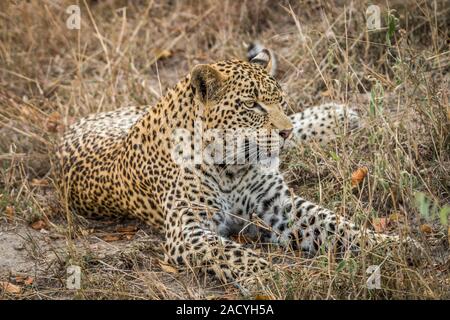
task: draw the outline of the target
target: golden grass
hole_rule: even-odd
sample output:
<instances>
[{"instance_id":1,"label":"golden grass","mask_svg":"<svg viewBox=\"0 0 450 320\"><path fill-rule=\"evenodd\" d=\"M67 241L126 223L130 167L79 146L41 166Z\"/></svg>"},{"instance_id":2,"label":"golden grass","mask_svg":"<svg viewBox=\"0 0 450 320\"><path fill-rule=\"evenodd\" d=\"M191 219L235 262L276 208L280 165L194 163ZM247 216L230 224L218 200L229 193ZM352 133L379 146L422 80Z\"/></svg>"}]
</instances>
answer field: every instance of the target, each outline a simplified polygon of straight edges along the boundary
<instances>
[{"instance_id":1,"label":"golden grass","mask_svg":"<svg viewBox=\"0 0 450 320\"><path fill-rule=\"evenodd\" d=\"M279 63L278 79L287 92L293 113L326 101L338 101L356 106L365 125L351 136L343 135L326 149L315 145L299 147L285 156L284 171L294 191L362 224L370 224L373 218L395 216L387 232L411 235L423 243L429 255L421 265L410 266L404 254L396 253L387 258L372 258L365 254L336 261L326 254L309 259L276 251L272 254L284 261L258 294L275 299L441 299L450 297L448 229L437 217L423 218L415 202L415 194L422 192L440 208L450 203L450 117L449 92L450 50L448 44L450 8L448 1L379 1L384 29L376 32L366 31L365 8L374 1L267 1L81 1L81 31L67 29L65 9L74 1L2 1L0 8L0 226L14 230L37 220L46 220L50 235L30 233L26 241L28 254L42 265L31 286L25 286L21 295L0 293L0 297L11 298L47 299L63 297L93 299L103 298L160 299L239 298L241 294L231 286L222 286L211 278L161 266L161 236L142 224L133 239L107 243L101 240L101 232L114 232L113 226L81 219L67 219L65 205L58 202L51 179L53 147L64 128L77 119L88 114L130 105L151 105L197 63L246 56L243 43L258 39L276 52ZM83 287L78 292L65 289L66 265L79 264L83 271ZM382 262L382 290L370 290L365 286L367 265ZM365 165L370 173L359 188L351 188L352 171ZM0 269L0 280L14 281L14 275ZM393 17L399 18L390 36L387 22ZM432 233L420 233L420 226L425 222L431 226ZM14 222L8 221L7 206L15 209ZM46 241L54 241L59 246L42 245Z\"/></svg>"}]
</instances>

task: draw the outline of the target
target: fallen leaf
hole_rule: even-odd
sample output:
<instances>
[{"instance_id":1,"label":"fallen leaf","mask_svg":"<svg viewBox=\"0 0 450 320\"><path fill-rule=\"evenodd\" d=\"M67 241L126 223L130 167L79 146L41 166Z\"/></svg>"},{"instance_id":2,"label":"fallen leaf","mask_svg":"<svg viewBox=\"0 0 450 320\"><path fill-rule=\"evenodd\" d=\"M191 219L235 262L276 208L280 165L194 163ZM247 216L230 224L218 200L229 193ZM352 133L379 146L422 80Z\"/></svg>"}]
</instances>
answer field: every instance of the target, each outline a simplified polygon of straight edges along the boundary
<instances>
[{"instance_id":1,"label":"fallen leaf","mask_svg":"<svg viewBox=\"0 0 450 320\"><path fill-rule=\"evenodd\" d=\"M255 300L272 300L269 296L265 295L256 295L255 298Z\"/></svg>"},{"instance_id":2,"label":"fallen leaf","mask_svg":"<svg viewBox=\"0 0 450 320\"><path fill-rule=\"evenodd\" d=\"M173 55L173 52L169 50L165 49L157 49L155 54L156 58L156 59L161 60L169 58Z\"/></svg>"},{"instance_id":3,"label":"fallen leaf","mask_svg":"<svg viewBox=\"0 0 450 320\"><path fill-rule=\"evenodd\" d=\"M161 268L164 272L175 274L178 273L178 270L172 266L163 262L160 261L159 263Z\"/></svg>"},{"instance_id":4,"label":"fallen leaf","mask_svg":"<svg viewBox=\"0 0 450 320\"><path fill-rule=\"evenodd\" d=\"M120 240L120 236L112 234L106 234L108 235L101 236L101 239L107 242L111 242L118 241Z\"/></svg>"},{"instance_id":5,"label":"fallen leaf","mask_svg":"<svg viewBox=\"0 0 450 320\"><path fill-rule=\"evenodd\" d=\"M392 222L396 222L401 221L405 218L404 217L401 213L397 212L396 212L389 214L389 221Z\"/></svg>"},{"instance_id":6,"label":"fallen leaf","mask_svg":"<svg viewBox=\"0 0 450 320\"><path fill-rule=\"evenodd\" d=\"M36 187L48 186L48 181L45 179L32 179L31 184L31 186L38 186Z\"/></svg>"},{"instance_id":7,"label":"fallen leaf","mask_svg":"<svg viewBox=\"0 0 450 320\"><path fill-rule=\"evenodd\" d=\"M368 173L368 168L366 167L363 167L359 168L351 174L351 182L352 186L355 186L361 183L367 175Z\"/></svg>"},{"instance_id":8,"label":"fallen leaf","mask_svg":"<svg viewBox=\"0 0 450 320\"><path fill-rule=\"evenodd\" d=\"M7 206L5 209L8 222L12 222L14 220L15 212L15 207L13 206Z\"/></svg>"},{"instance_id":9,"label":"fallen leaf","mask_svg":"<svg viewBox=\"0 0 450 320\"><path fill-rule=\"evenodd\" d=\"M28 276L17 275L15 278L15 282L19 284L24 284L29 286L30 285L34 282L34 279L32 277Z\"/></svg>"},{"instance_id":10,"label":"fallen leaf","mask_svg":"<svg viewBox=\"0 0 450 320\"><path fill-rule=\"evenodd\" d=\"M432 228L429 224L422 224L420 227L420 231L423 233L428 233L426 234L432 233L433 229Z\"/></svg>"},{"instance_id":11,"label":"fallen leaf","mask_svg":"<svg viewBox=\"0 0 450 320\"><path fill-rule=\"evenodd\" d=\"M384 218L373 218L372 220L372 224L374 228L375 232L380 233L386 231L388 224L389 223L388 218L382 217Z\"/></svg>"},{"instance_id":12,"label":"fallen leaf","mask_svg":"<svg viewBox=\"0 0 450 320\"><path fill-rule=\"evenodd\" d=\"M18 286L8 282L2 281L0 281L0 289L8 293L13 294L20 294L22 290L21 287Z\"/></svg>"},{"instance_id":13,"label":"fallen leaf","mask_svg":"<svg viewBox=\"0 0 450 320\"><path fill-rule=\"evenodd\" d=\"M29 286L33 284L34 280L32 277L28 277L24 280L24 284Z\"/></svg>"},{"instance_id":14,"label":"fallen leaf","mask_svg":"<svg viewBox=\"0 0 450 320\"><path fill-rule=\"evenodd\" d=\"M42 220L39 220L35 221L35 222L31 224L31 227L35 230L40 230L46 227L46 223Z\"/></svg>"},{"instance_id":15,"label":"fallen leaf","mask_svg":"<svg viewBox=\"0 0 450 320\"><path fill-rule=\"evenodd\" d=\"M137 229L138 229L137 226L131 225L129 226L117 227L116 230L117 232L124 233L136 233Z\"/></svg>"},{"instance_id":16,"label":"fallen leaf","mask_svg":"<svg viewBox=\"0 0 450 320\"><path fill-rule=\"evenodd\" d=\"M56 133L60 130L59 129L61 122L61 116L59 112L55 111L56 112L52 112L48 117L45 125L46 129L49 132Z\"/></svg>"}]
</instances>

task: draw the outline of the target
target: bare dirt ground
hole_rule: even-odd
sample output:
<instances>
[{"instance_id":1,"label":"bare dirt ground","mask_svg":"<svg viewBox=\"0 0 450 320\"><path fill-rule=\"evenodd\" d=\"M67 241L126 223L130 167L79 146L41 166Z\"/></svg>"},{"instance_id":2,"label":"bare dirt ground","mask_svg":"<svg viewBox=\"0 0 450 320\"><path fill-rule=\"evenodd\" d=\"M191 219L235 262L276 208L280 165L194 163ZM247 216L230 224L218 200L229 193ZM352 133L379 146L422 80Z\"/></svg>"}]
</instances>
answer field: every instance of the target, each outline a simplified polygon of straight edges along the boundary
<instances>
[{"instance_id":1,"label":"bare dirt ground","mask_svg":"<svg viewBox=\"0 0 450 320\"><path fill-rule=\"evenodd\" d=\"M368 32L366 10L373 1L165 1L79 1L81 12L81 31L68 29L66 9L72 1L5 1L0 3L0 299L224 299L248 298L261 299L450 299L449 211L450 205L450 128L449 85L450 58L448 41L450 14L449 1L393 0L376 2L380 9L382 29ZM85 115L132 105L151 105L195 65L224 59L245 57L245 43L258 39L275 52L279 62L277 77L289 97L292 113L324 102L335 101L350 105L359 111L364 126L351 134L343 134L331 145L324 147L313 144L298 147L283 156L283 171L293 191L351 219L360 225L387 233L408 235L421 242L428 254L419 264L411 264L399 250L386 257L367 252L339 260L325 253L312 258L274 248L272 254L279 267L263 286L246 296L233 285L225 286L197 270L179 269L163 263L162 235L137 221L91 220L73 215L59 198L53 175L54 147L67 126ZM381 289L368 289L366 268L373 264L381 265ZM67 288L67 268L74 265L81 267L81 288ZM368 174L354 186L352 176L360 168L367 168Z\"/></svg>"},{"instance_id":2,"label":"bare dirt ground","mask_svg":"<svg viewBox=\"0 0 450 320\"><path fill-rule=\"evenodd\" d=\"M70 275L65 267L72 265L80 265L79 258L86 268L92 268L97 273L109 273L108 278L117 272L116 276L123 277L123 285L128 287L124 293L119 290L114 293L114 298L143 298L151 292L154 298L176 299L187 298L193 299L226 297L227 292L221 284L209 278L206 286L189 272L181 272L163 262L163 253L160 244L163 240L160 235L152 233L151 229L134 221L93 221L88 224L89 228L81 231L84 235L67 244L67 237L53 229L49 231L45 229L36 230L22 223L0 225L0 249L2 253L0 264L0 279L24 286L25 292L21 292L21 298L37 298L42 299L51 298L64 299L78 296L87 298L82 290L67 290L67 279ZM113 288L107 288L100 284L102 276L97 279L83 277L83 282L97 283L97 288L88 294L92 299L97 294L109 290L117 290L120 283L115 281ZM134 285L136 291L133 295L128 292ZM231 288L229 295L238 293Z\"/></svg>"}]
</instances>

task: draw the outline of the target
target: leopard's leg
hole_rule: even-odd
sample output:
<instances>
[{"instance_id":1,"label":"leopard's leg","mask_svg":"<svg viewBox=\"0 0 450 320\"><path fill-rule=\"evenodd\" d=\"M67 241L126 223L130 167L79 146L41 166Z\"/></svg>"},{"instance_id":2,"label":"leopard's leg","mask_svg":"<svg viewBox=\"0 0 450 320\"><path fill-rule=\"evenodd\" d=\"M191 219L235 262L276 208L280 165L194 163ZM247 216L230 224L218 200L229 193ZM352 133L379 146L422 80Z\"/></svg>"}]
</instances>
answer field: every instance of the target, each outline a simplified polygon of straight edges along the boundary
<instances>
[{"instance_id":1,"label":"leopard's leg","mask_svg":"<svg viewBox=\"0 0 450 320\"><path fill-rule=\"evenodd\" d=\"M296 143L306 143L312 141L316 141L320 143L325 144L335 139L336 135L344 131L344 125L348 131L359 127L360 120L358 114L353 110L345 108L345 105L333 103L325 104L308 108L302 112L294 114L290 116L293 126L293 138L291 143L287 144L292 147Z\"/></svg>"},{"instance_id":2,"label":"leopard's leg","mask_svg":"<svg viewBox=\"0 0 450 320\"><path fill-rule=\"evenodd\" d=\"M185 265L192 269L201 268L212 272L221 280L226 283L235 281L245 287L254 283L255 277L258 273L270 270L269 263L265 260L256 252L238 243L219 235L205 223L208 215L208 211L195 209L191 208L187 201L179 201L177 206L168 212L165 224L165 230L166 240L165 247L166 259L176 264Z\"/></svg>"},{"instance_id":3,"label":"leopard's leg","mask_svg":"<svg viewBox=\"0 0 450 320\"><path fill-rule=\"evenodd\" d=\"M278 234L278 241L283 244L300 248L304 251L314 254L318 252L320 248L328 249L333 248L340 254L347 251L356 252L360 251L363 246L366 250L370 250L377 246L384 246L389 250L394 249L401 243L420 251L422 249L420 245L409 237L402 239L396 235L389 235L376 233L369 229L362 229L348 219L339 216L331 211L295 195L292 199L291 219L289 228Z\"/></svg>"},{"instance_id":4,"label":"leopard's leg","mask_svg":"<svg viewBox=\"0 0 450 320\"><path fill-rule=\"evenodd\" d=\"M284 246L290 246L298 248L314 255L321 247L328 248L336 247L341 252L348 250L356 253L363 247L371 248L383 244L387 244L386 249L396 248L401 241L414 252L421 253L422 249L418 243L407 237L401 239L397 236L380 234L359 227L346 218L339 216L333 212L300 197L291 194L280 173L262 173L256 169L251 174L250 181L265 181L261 184L254 184L237 191L238 193L251 198L252 205L245 204L246 207L251 207L257 217L266 227L257 229L263 241L271 243L278 243Z\"/></svg>"}]
</instances>

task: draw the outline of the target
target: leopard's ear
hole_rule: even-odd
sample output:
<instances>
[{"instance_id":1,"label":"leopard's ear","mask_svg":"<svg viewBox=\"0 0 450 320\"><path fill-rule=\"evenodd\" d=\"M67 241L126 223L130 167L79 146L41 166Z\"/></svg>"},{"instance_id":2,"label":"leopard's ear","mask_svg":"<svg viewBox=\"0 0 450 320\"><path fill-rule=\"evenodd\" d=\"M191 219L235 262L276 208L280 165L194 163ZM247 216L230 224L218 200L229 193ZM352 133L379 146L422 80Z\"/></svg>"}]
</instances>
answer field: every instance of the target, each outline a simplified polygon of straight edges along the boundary
<instances>
[{"instance_id":1,"label":"leopard's ear","mask_svg":"<svg viewBox=\"0 0 450 320\"><path fill-rule=\"evenodd\" d=\"M270 73L272 69L272 60L270 52L266 49L263 49L254 57L250 60L250 64L251 63L257 64L263 67L266 71Z\"/></svg>"},{"instance_id":2,"label":"leopard's ear","mask_svg":"<svg viewBox=\"0 0 450 320\"><path fill-rule=\"evenodd\" d=\"M223 85L224 79L221 73L212 66L205 64L199 64L192 69L191 74L191 84L195 92L195 93L202 103L206 104L209 101L214 101L218 99L220 91Z\"/></svg>"}]
</instances>

